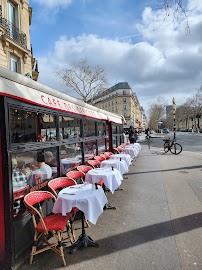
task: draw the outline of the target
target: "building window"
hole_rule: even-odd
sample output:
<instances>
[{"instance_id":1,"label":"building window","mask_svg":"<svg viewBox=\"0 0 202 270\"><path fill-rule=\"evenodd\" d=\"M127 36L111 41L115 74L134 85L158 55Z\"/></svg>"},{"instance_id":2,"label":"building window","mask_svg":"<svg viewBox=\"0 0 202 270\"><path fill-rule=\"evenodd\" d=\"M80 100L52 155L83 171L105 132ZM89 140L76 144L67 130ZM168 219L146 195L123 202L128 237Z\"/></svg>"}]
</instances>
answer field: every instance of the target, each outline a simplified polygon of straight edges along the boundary
<instances>
[{"instance_id":1,"label":"building window","mask_svg":"<svg viewBox=\"0 0 202 270\"><path fill-rule=\"evenodd\" d=\"M124 113L124 118L127 118L127 113Z\"/></svg>"},{"instance_id":2,"label":"building window","mask_svg":"<svg viewBox=\"0 0 202 270\"><path fill-rule=\"evenodd\" d=\"M123 91L123 95L126 95L126 91L124 89Z\"/></svg>"},{"instance_id":3,"label":"building window","mask_svg":"<svg viewBox=\"0 0 202 270\"><path fill-rule=\"evenodd\" d=\"M7 1L7 18L9 22L13 25L18 27L18 22L17 24L18 20L17 7L10 2L11 1Z\"/></svg>"},{"instance_id":4,"label":"building window","mask_svg":"<svg viewBox=\"0 0 202 270\"><path fill-rule=\"evenodd\" d=\"M113 106L113 102L112 100L112 104Z\"/></svg>"},{"instance_id":5,"label":"building window","mask_svg":"<svg viewBox=\"0 0 202 270\"><path fill-rule=\"evenodd\" d=\"M126 102L126 98L123 98L123 102Z\"/></svg>"},{"instance_id":6,"label":"building window","mask_svg":"<svg viewBox=\"0 0 202 270\"><path fill-rule=\"evenodd\" d=\"M123 107L124 110L128 109L127 108L126 104L124 104Z\"/></svg>"},{"instance_id":7,"label":"building window","mask_svg":"<svg viewBox=\"0 0 202 270\"><path fill-rule=\"evenodd\" d=\"M117 105L116 107L116 112L117 110Z\"/></svg>"},{"instance_id":8,"label":"building window","mask_svg":"<svg viewBox=\"0 0 202 270\"><path fill-rule=\"evenodd\" d=\"M109 108L110 106L110 101L108 104Z\"/></svg>"},{"instance_id":9,"label":"building window","mask_svg":"<svg viewBox=\"0 0 202 270\"><path fill-rule=\"evenodd\" d=\"M116 105L118 103L116 98Z\"/></svg>"},{"instance_id":10,"label":"building window","mask_svg":"<svg viewBox=\"0 0 202 270\"><path fill-rule=\"evenodd\" d=\"M10 54L9 59L9 69L14 72L19 73L20 73L20 59L12 54Z\"/></svg>"}]
</instances>

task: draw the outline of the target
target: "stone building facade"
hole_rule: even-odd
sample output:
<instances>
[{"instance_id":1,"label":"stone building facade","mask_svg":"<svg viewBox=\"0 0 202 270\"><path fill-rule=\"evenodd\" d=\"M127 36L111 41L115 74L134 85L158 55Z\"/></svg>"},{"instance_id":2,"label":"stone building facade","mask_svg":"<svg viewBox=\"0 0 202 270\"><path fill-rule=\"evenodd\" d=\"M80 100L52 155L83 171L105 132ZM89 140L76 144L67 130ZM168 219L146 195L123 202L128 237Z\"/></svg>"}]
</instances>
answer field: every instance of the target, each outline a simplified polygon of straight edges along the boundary
<instances>
[{"instance_id":1,"label":"stone building facade","mask_svg":"<svg viewBox=\"0 0 202 270\"><path fill-rule=\"evenodd\" d=\"M126 121L125 127L133 126L139 128L137 127L142 127L143 121L143 109L140 105L137 96L135 92L133 92L131 88L127 82L121 82L101 92L91 100L87 101L89 102L93 105L101 109L124 116L124 117ZM145 115L144 117L144 123L145 121Z\"/></svg>"},{"instance_id":2,"label":"stone building facade","mask_svg":"<svg viewBox=\"0 0 202 270\"><path fill-rule=\"evenodd\" d=\"M31 24L32 13L32 9L29 5L28 0L0 0L0 65L13 71L21 74L28 77L32 78L33 80L37 80L39 74L38 70L38 66L32 54L32 50L30 42L30 31L29 27Z\"/></svg>"}]
</instances>

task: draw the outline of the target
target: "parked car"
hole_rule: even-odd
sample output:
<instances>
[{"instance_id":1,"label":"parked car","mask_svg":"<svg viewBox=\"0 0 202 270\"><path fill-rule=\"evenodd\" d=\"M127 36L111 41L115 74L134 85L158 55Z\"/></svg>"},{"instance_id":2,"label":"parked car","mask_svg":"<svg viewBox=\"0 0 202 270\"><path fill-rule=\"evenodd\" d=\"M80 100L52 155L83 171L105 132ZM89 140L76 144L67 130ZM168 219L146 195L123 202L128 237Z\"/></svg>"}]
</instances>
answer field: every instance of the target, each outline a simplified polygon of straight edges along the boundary
<instances>
[{"instance_id":1,"label":"parked car","mask_svg":"<svg viewBox=\"0 0 202 270\"><path fill-rule=\"evenodd\" d=\"M167 128L163 128L162 131L162 133L169 133L169 129Z\"/></svg>"}]
</instances>

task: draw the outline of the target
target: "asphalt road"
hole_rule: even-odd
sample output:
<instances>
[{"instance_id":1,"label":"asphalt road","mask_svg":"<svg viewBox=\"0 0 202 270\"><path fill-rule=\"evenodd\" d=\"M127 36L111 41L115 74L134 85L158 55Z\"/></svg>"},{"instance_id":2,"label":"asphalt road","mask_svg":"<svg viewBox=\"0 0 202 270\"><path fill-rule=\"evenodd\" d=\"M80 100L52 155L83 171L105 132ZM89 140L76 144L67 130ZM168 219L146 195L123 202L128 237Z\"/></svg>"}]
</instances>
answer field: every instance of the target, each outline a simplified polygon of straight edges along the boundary
<instances>
[{"instance_id":1,"label":"asphalt road","mask_svg":"<svg viewBox=\"0 0 202 270\"><path fill-rule=\"evenodd\" d=\"M181 132L177 132L176 134L177 142L182 145L183 151L198 152L202 154L202 133L195 133ZM164 139L168 138L172 139L173 137L173 132L168 133L170 134L151 134L151 137L153 137L153 141L151 143L151 148L153 147L162 148L162 152L163 151ZM142 145L143 144L147 144L147 141L145 141L143 135L140 136L141 140ZM142 140L143 138L143 142Z\"/></svg>"}]
</instances>

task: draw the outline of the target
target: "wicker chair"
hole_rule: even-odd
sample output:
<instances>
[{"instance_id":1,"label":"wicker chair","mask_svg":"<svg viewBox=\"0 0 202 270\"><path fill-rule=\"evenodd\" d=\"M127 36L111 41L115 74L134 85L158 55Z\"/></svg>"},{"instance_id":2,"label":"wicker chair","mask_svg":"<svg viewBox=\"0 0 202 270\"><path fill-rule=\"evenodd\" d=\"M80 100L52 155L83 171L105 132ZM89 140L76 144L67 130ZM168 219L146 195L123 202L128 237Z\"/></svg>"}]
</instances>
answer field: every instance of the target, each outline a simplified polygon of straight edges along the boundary
<instances>
[{"instance_id":1,"label":"wicker chair","mask_svg":"<svg viewBox=\"0 0 202 270\"><path fill-rule=\"evenodd\" d=\"M45 217L42 211L42 207L39 204L45 201L52 199L55 203L56 199L52 193L45 191L35 191L28 194L24 198L24 203L28 212L32 215L33 222L35 231L34 238L34 242L30 256L30 264L32 264L33 258L36 255L47 250L51 249L61 256L64 266L66 266L66 262L64 256L62 244L66 239L62 239L62 233L67 225L68 221L71 217L71 213L68 213L65 217L60 214L55 214ZM56 241L54 243L48 241L49 233L50 233L55 237ZM37 250L37 246L42 240L42 245L45 244L41 249ZM71 241L71 235L68 226L67 229L68 237ZM36 215L38 219L39 217L39 221L37 225L37 222ZM35 206L38 205L38 207Z\"/></svg>"}]
</instances>

